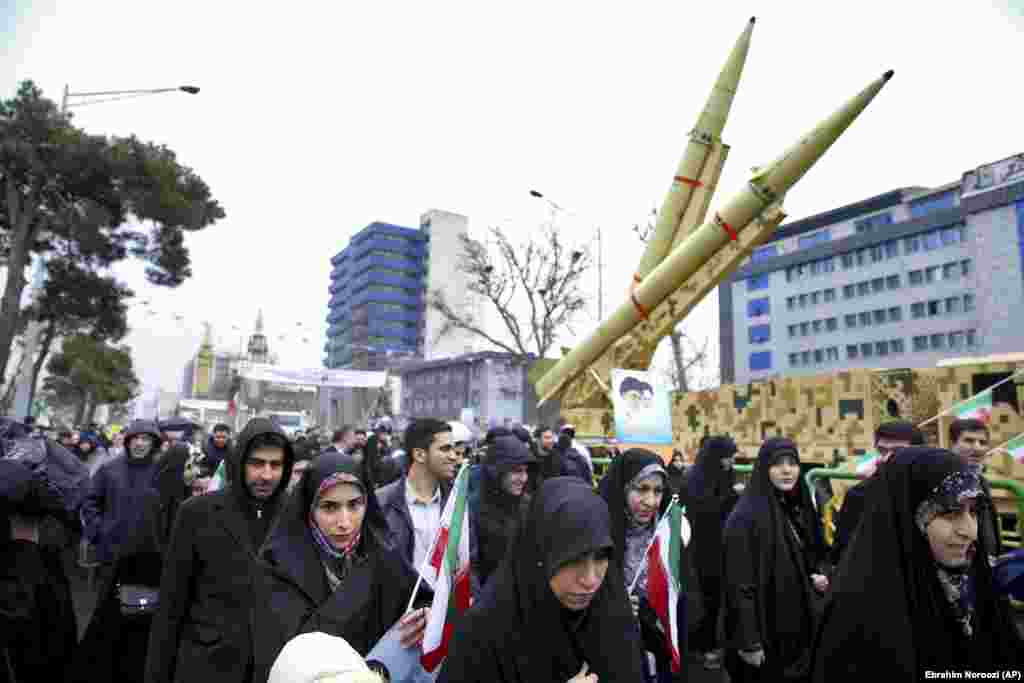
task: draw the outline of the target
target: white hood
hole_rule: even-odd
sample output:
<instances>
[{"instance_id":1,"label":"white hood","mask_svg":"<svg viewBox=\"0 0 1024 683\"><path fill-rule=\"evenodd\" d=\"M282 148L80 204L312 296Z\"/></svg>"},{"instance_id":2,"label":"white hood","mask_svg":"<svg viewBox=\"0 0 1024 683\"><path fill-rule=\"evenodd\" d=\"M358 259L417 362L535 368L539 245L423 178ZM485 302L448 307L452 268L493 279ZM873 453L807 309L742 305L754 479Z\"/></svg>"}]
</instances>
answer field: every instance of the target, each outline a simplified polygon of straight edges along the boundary
<instances>
[{"instance_id":1,"label":"white hood","mask_svg":"<svg viewBox=\"0 0 1024 683\"><path fill-rule=\"evenodd\" d=\"M372 675L361 656L343 639L318 632L299 635L287 643L274 663L267 683L345 683L357 681L373 680Z\"/></svg>"}]
</instances>

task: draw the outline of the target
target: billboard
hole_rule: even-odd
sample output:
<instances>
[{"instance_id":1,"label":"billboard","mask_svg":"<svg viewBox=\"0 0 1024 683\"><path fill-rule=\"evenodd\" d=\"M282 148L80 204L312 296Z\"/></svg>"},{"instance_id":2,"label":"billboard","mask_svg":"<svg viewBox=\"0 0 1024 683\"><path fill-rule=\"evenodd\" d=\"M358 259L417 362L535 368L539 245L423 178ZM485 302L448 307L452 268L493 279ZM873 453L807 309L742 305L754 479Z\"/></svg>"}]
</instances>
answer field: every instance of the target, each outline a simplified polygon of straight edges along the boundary
<instances>
[{"instance_id":1,"label":"billboard","mask_svg":"<svg viewBox=\"0 0 1024 683\"><path fill-rule=\"evenodd\" d=\"M612 374L612 399L614 410L616 436L619 442L625 444L673 444L670 398L670 389L650 372L619 369L613 369Z\"/></svg>"},{"instance_id":2,"label":"billboard","mask_svg":"<svg viewBox=\"0 0 1024 683\"><path fill-rule=\"evenodd\" d=\"M267 364L253 363L242 369L240 374L245 380L318 387L343 388L380 388L384 386L387 376L386 372L357 371L353 370L334 370L315 368L289 368Z\"/></svg>"}]
</instances>

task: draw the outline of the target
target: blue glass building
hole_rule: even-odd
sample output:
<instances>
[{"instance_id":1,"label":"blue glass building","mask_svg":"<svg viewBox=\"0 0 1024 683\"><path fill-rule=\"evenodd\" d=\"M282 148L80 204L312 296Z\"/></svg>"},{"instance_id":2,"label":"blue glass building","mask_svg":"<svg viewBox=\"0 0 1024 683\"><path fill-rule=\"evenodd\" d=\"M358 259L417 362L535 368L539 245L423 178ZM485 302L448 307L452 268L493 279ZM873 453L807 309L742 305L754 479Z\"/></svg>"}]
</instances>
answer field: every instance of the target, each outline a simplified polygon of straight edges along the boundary
<instances>
[{"instance_id":1,"label":"blue glass building","mask_svg":"<svg viewBox=\"0 0 1024 683\"><path fill-rule=\"evenodd\" d=\"M332 262L325 366L332 369L350 367L372 370L384 370L398 357L407 357L411 354L422 356L429 233L423 231L375 221L352 237L347 247L332 258Z\"/></svg>"}]
</instances>

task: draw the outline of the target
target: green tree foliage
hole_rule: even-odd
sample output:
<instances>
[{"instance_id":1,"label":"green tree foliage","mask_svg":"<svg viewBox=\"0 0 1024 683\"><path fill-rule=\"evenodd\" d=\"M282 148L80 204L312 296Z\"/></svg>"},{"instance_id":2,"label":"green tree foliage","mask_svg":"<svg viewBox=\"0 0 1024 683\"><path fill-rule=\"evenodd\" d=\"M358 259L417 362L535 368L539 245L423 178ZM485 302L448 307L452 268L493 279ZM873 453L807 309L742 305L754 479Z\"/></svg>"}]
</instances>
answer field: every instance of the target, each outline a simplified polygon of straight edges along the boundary
<instances>
[{"instance_id":1,"label":"green tree foliage","mask_svg":"<svg viewBox=\"0 0 1024 683\"><path fill-rule=\"evenodd\" d=\"M7 261L9 275L0 302L0 377L7 366L15 333L25 315L20 299L26 283L24 274L33 254L65 259L76 264L82 271L97 273L126 258L137 258L146 262L146 279L155 285L176 287L191 275L189 251L184 243L184 232L204 229L226 215L204 182L193 170L178 163L174 152L166 147L141 141L133 136L122 138L90 135L73 126L70 119L30 81L24 81L14 98L0 102L0 259Z\"/></svg>"},{"instance_id":2,"label":"green tree foliage","mask_svg":"<svg viewBox=\"0 0 1024 683\"><path fill-rule=\"evenodd\" d=\"M101 404L124 404L137 396L140 386L134 371L130 348L123 346L118 347L90 336L80 334L65 338L60 352L52 356L47 364L48 375L44 381L44 390L48 402L58 408L75 407L75 425L91 420L91 413Z\"/></svg>"}]
</instances>

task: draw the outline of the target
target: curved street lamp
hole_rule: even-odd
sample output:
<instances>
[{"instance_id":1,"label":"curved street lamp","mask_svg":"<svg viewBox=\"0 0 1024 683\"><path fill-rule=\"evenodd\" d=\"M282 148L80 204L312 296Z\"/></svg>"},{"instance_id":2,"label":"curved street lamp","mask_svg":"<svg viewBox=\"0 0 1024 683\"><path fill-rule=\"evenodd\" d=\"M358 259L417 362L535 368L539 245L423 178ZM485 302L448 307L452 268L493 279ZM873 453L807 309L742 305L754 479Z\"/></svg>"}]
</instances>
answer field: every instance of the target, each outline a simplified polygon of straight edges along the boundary
<instances>
[{"instance_id":1,"label":"curved street lamp","mask_svg":"<svg viewBox=\"0 0 1024 683\"><path fill-rule=\"evenodd\" d=\"M66 84L64 91L61 109L61 113L66 113L70 106L82 106L136 97L172 92L182 92L194 95L200 93L200 88L193 85L186 85L169 88L104 91L76 93L69 92L69 88ZM107 98L88 102L69 102L69 98L92 98L99 97Z\"/></svg>"}]
</instances>

